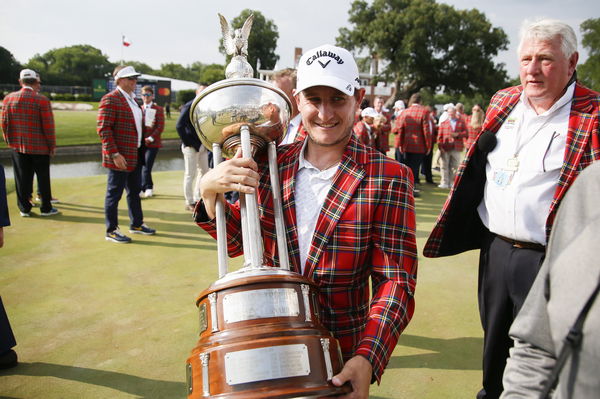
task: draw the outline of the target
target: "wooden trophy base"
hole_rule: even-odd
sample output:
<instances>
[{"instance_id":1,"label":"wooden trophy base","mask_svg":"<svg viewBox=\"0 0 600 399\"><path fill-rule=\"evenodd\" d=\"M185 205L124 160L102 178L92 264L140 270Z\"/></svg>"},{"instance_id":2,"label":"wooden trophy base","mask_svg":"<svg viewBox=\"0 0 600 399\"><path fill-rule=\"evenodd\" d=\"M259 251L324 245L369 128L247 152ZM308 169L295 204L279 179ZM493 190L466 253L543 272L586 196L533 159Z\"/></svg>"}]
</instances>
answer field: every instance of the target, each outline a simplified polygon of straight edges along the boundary
<instances>
[{"instance_id":1,"label":"wooden trophy base","mask_svg":"<svg viewBox=\"0 0 600 399\"><path fill-rule=\"evenodd\" d=\"M242 398L246 399L283 398L316 398L343 394L352 391L348 386L336 387L329 380L342 370L343 362L338 342L319 322L317 291L315 284L299 274L276 268L262 267L243 269L225 276L199 295L196 303L199 309L200 338L187 361L188 385L188 398Z\"/></svg>"}]
</instances>

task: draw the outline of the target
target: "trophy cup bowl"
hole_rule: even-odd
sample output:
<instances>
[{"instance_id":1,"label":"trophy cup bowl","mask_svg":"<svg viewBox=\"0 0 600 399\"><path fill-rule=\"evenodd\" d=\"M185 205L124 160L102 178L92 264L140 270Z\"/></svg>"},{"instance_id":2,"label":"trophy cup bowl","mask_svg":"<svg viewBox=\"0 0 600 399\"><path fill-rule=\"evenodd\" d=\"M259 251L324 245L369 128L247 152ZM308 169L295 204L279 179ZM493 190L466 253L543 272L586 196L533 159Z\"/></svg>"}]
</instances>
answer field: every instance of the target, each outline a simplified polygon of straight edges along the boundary
<instances>
[{"instance_id":1,"label":"trophy cup bowl","mask_svg":"<svg viewBox=\"0 0 600 399\"><path fill-rule=\"evenodd\" d=\"M251 78L236 78L222 80L211 85L204 90L195 98L191 108L190 116L201 141L208 149L212 149L214 144L219 144L222 148L222 154L229 158L233 157L240 144L240 131L242 126L246 126L250 129L251 144L254 152L263 149L267 143L279 140L283 135L288 125L291 106L290 101L284 92L263 80Z\"/></svg>"}]
</instances>

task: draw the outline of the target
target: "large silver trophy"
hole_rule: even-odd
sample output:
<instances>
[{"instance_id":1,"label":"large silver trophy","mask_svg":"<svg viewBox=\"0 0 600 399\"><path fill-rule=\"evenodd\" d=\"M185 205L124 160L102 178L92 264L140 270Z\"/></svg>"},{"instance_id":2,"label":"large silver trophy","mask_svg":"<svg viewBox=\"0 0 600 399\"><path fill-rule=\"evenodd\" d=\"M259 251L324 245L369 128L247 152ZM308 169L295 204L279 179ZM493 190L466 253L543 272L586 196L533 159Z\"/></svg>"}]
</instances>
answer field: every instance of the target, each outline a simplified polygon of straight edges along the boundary
<instances>
[{"instance_id":1,"label":"large silver trophy","mask_svg":"<svg viewBox=\"0 0 600 399\"><path fill-rule=\"evenodd\" d=\"M315 398L348 392L348 387L335 387L329 380L344 367L338 342L319 322L318 288L314 283L297 273L290 271L276 155L276 142L285 133L289 120L291 104L284 92L264 81L252 78L253 71L246 59L248 42L253 16L248 17L241 29L233 31L224 17L219 14L225 48L233 57L226 69L226 79L209 86L196 97L192 105L190 117L203 144L212 149L215 166L221 162L222 154L231 158L240 147L244 157L253 157L260 151L267 151L274 209L280 268L268 267L263 264L263 246L256 194L240 194L244 263L240 270L228 273L224 202L218 202L216 208L219 279L199 295L196 302L199 309L200 338L187 361L188 385L188 398Z\"/></svg>"}]
</instances>

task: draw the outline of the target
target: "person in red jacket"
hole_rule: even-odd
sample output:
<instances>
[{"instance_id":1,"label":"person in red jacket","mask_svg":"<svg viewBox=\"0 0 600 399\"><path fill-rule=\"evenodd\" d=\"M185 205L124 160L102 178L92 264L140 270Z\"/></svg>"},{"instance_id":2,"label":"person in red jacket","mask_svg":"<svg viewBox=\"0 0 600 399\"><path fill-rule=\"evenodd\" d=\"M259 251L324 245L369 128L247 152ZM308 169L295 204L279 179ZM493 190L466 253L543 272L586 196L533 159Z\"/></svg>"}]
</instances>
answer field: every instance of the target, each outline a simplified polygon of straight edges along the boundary
<instances>
[{"instance_id":1,"label":"person in red jacket","mask_svg":"<svg viewBox=\"0 0 600 399\"><path fill-rule=\"evenodd\" d=\"M379 114L371 107L367 107L361 111L361 120L360 120L354 124L353 131L359 141L365 145L376 149L378 131L374 126L374 118Z\"/></svg>"},{"instance_id":2,"label":"person in red jacket","mask_svg":"<svg viewBox=\"0 0 600 399\"><path fill-rule=\"evenodd\" d=\"M153 190L154 186L151 173L156 156L159 150L162 146L161 135L164 129L164 113L163 108L154 102L154 89L150 86L143 86L142 91L143 106L142 106L144 123L143 124L145 149L145 155L144 164L142 168L142 185L140 195L145 198L149 198L153 196Z\"/></svg>"},{"instance_id":3,"label":"person in red jacket","mask_svg":"<svg viewBox=\"0 0 600 399\"><path fill-rule=\"evenodd\" d=\"M33 188L32 184L34 175L37 175L41 201L40 211L42 216L51 216L56 215L60 212L52 206L52 201L50 178L50 157L54 154L56 145L54 120L50 102L47 98L36 91L39 81L38 74L30 69L25 69L20 72L19 82L22 88L18 91L7 95L3 100L2 121L2 128L5 140L9 147L13 149L12 156L13 166L17 196L17 203L22 217L30 217L32 205L31 200Z\"/></svg>"},{"instance_id":4,"label":"person in red jacket","mask_svg":"<svg viewBox=\"0 0 600 399\"><path fill-rule=\"evenodd\" d=\"M424 249L424 255L428 257L448 256L475 249L480 249L478 298L481 320L484 331L483 364L483 389L476 395L480 399L498 398L503 390L502 377L512 343L508 333L513 320L518 313L540 268L557 211L565 195L581 171L600 158L600 139L599 126L600 94L577 83L575 71L578 59L576 34L570 26L558 20L540 20L523 25L519 53L521 85L500 90L491 99L481 133L469 150L459 169L453 186Z\"/></svg>"},{"instance_id":5,"label":"person in red jacket","mask_svg":"<svg viewBox=\"0 0 600 399\"><path fill-rule=\"evenodd\" d=\"M141 185L141 171L144 158L143 133L143 111L134 98L137 79L139 75L132 66L117 66L113 74L118 88L103 96L99 105L97 121L97 132L102 142L102 166L108 168L108 177L105 201L105 208L106 240L118 243L130 243L131 239L120 232L118 222L118 205L124 190L127 190L127 198L130 220L130 232L136 234L153 235L156 231L150 228L144 223L140 197Z\"/></svg>"},{"instance_id":6,"label":"person in red jacket","mask_svg":"<svg viewBox=\"0 0 600 399\"><path fill-rule=\"evenodd\" d=\"M347 50L328 44L305 52L299 62L295 97L307 134L304 140L278 147L278 163L291 268L314 281L319 287L320 319L339 341L345 362L343 370L331 380L336 386L350 381L354 389L351 398L367 398L371 381L380 380L400 335L413 315L417 267L415 232L415 222L412 177L407 167L360 142L353 133L354 116L364 95L364 89L360 88L358 68L352 56ZM203 177L201 187L202 199L196 208L195 219L200 226L215 236L215 199L222 193L232 190L248 193L257 192L260 210L265 264L278 267L273 211L273 200L268 167L247 158L236 157L220 164ZM225 204L230 256L238 256L242 254L239 204Z\"/></svg>"},{"instance_id":7,"label":"person in red jacket","mask_svg":"<svg viewBox=\"0 0 600 399\"><path fill-rule=\"evenodd\" d=\"M447 111L448 113L448 118L440 124L437 138L438 146L441 152L441 181L438 187L448 189L452 184L461 159L462 152L464 147L463 143L467 136L467 129L463 118L458 115L455 107L449 107Z\"/></svg>"}]
</instances>

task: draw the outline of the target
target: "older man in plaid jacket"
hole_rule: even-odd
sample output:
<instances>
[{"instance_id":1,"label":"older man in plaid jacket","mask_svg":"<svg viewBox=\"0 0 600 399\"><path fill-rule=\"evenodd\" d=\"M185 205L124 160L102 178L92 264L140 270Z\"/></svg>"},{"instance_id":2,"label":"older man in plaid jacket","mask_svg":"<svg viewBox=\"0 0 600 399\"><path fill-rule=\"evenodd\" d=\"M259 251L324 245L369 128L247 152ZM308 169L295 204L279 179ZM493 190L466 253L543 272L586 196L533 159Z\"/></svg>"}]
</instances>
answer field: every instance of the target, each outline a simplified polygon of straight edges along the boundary
<instances>
[{"instance_id":1,"label":"older man in plaid jacket","mask_svg":"<svg viewBox=\"0 0 600 399\"><path fill-rule=\"evenodd\" d=\"M120 232L118 222L118 204L125 189L127 190L127 201L129 210L130 222L129 231L133 234L153 235L156 231L144 224L140 197L141 183L141 173L144 157L142 110L134 98L138 74L132 66L118 66L113 73L118 88L103 96L99 105L97 123L97 132L102 142L102 166L108 168L108 178L105 205L106 240L118 243L128 243L132 240Z\"/></svg>"},{"instance_id":2,"label":"older man in plaid jacket","mask_svg":"<svg viewBox=\"0 0 600 399\"><path fill-rule=\"evenodd\" d=\"M471 146L458 172L454 185L424 249L425 257L449 256L473 249L480 249L478 296L481 319L484 330L483 389L478 393L477 398L498 398L502 391L502 376L512 342L508 335L510 325L525 300L545 255L545 248L559 204L568 189L582 170L600 157L599 113L600 95L576 83L575 69L578 58L576 35L568 25L556 20L542 20L524 26L519 48L521 85L499 91L492 99L477 143Z\"/></svg>"},{"instance_id":3,"label":"older man in plaid jacket","mask_svg":"<svg viewBox=\"0 0 600 399\"><path fill-rule=\"evenodd\" d=\"M295 96L307 134L306 139L279 148L278 161L282 187L283 210L292 269L315 281L320 289L321 319L339 341L346 361L344 368L332 381L337 385L350 381L355 391L347 398L367 398L371 381L379 381L400 335L413 315L417 267L412 179L406 167L359 142L352 132L355 113L364 95L364 89L359 88L358 69L352 55L343 48L326 45L307 51L300 60ZM222 163L202 178L202 200L196 208L196 222L215 236L214 205L218 194L231 190L247 193L257 191L261 210L261 223L267 265L277 266L272 194L266 166L260 168L250 159L238 157ZM227 205L228 237L230 256L242 254L239 205ZM369 295L369 276L372 282L372 299Z\"/></svg>"},{"instance_id":4,"label":"older man in plaid jacket","mask_svg":"<svg viewBox=\"0 0 600 399\"><path fill-rule=\"evenodd\" d=\"M57 209L53 208L50 181L50 158L54 153L56 145L54 120L50 102L45 96L38 94L36 88L39 88L39 75L31 69L25 69L20 72L19 84L23 87L17 92L11 93L3 99L2 126L4 138L9 147L13 149L12 155L17 197L17 201L21 216L26 217L30 216L31 206L32 185L34 173L38 176L38 187L42 202L40 210L42 216L51 216L59 213Z\"/></svg>"}]
</instances>

